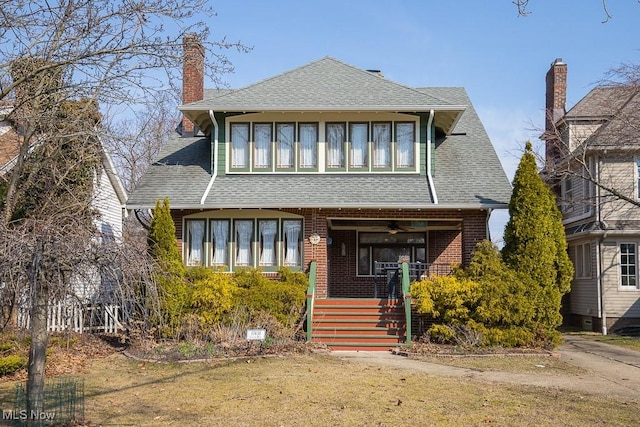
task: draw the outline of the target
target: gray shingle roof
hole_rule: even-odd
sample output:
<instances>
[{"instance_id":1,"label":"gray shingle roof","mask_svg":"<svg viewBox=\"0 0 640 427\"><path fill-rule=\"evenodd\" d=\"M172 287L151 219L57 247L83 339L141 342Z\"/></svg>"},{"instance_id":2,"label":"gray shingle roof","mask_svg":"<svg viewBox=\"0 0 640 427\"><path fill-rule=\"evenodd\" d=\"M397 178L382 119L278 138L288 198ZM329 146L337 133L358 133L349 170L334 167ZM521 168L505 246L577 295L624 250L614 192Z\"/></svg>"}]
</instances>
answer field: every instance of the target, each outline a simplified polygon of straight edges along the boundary
<instances>
[{"instance_id":1,"label":"gray shingle roof","mask_svg":"<svg viewBox=\"0 0 640 427\"><path fill-rule=\"evenodd\" d=\"M431 110L459 112L465 109L466 104L456 104L438 97L428 92L422 91L399 84L376 74L349 65L330 57L326 57L290 71L272 77L240 89L213 92L207 91L208 98L178 107L182 112L199 126L206 134L210 134L211 122L208 111L236 112L241 111L415 111L427 111ZM447 119L442 126L450 125L454 120Z\"/></svg>"},{"instance_id":2,"label":"gray shingle roof","mask_svg":"<svg viewBox=\"0 0 640 427\"><path fill-rule=\"evenodd\" d=\"M239 208L261 207L265 208L292 207L395 208L425 208L432 205L426 177L418 175L373 175L335 174L301 175L263 175L258 177L247 175L226 175L217 178L206 201L206 205L227 208Z\"/></svg>"},{"instance_id":3,"label":"gray shingle roof","mask_svg":"<svg viewBox=\"0 0 640 427\"><path fill-rule=\"evenodd\" d=\"M565 118L570 119L577 119L584 118L593 119L606 118L617 112L632 95L626 87L621 86L619 87L597 87L593 89L586 95L566 113Z\"/></svg>"},{"instance_id":4,"label":"gray shingle roof","mask_svg":"<svg viewBox=\"0 0 640 427\"><path fill-rule=\"evenodd\" d=\"M455 102L464 102L469 105L457 123L452 134L437 139L434 157L435 163L433 174L434 182L439 203L444 205L451 204L487 205L500 204L508 204L512 189L504 170L485 130L475 110L472 105L464 88L453 87L451 88L429 88L432 92L444 97L450 97Z\"/></svg>"},{"instance_id":5,"label":"gray shingle roof","mask_svg":"<svg viewBox=\"0 0 640 427\"><path fill-rule=\"evenodd\" d=\"M391 100L410 99L423 102L427 111L431 102L444 106L468 105L455 125L454 133L437 139L433 175L439 204L435 206L426 177L416 174L238 174L217 176L203 204L200 203L211 178L211 146L208 138L173 138L164 149L158 161L151 166L127 201L130 208L152 207L157 199L168 197L173 208L242 208L312 207L413 208L476 208L485 207L505 208L511 195L511 187L493 147L463 88L407 88L365 71L359 70L335 60L328 58L294 70L290 74L304 73L305 78L330 80L330 75L319 75L316 66L326 71L336 66L337 72L357 75L357 79L366 84L382 84ZM260 84L202 101L199 108L205 108L206 103L222 105L222 98L231 105L231 95L236 102L248 102L253 97L270 97L267 88L271 80L267 79ZM277 103L270 99L253 98L256 104L264 105L294 103L296 94L290 90L292 97ZM290 78L289 72L279 76L277 86ZM350 89L341 105L356 102L349 98ZM368 99L372 103L379 96L379 92ZM376 101L382 106L385 99L381 98Z\"/></svg>"},{"instance_id":6,"label":"gray shingle roof","mask_svg":"<svg viewBox=\"0 0 640 427\"><path fill-rule=\"evenodd\" d=\"M609 87L598 87L593 89L570 110L565 116L565 120L572 121L603 123L585 142L589 149L612 148L630 148L637 149L640 139L640 95L638 88L632 85L627 85Z\"/></svg>"}]
</instances>

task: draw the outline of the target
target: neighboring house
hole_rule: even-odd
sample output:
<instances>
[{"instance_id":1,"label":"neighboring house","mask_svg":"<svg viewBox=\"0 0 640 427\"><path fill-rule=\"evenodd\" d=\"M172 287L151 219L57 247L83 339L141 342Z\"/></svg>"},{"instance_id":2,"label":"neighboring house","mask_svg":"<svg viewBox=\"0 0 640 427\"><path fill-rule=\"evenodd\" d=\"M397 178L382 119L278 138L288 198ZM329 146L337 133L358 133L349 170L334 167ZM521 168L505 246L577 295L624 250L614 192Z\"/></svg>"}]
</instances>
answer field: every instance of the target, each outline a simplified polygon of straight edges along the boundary
<instances>
[{"instance_id":1,"label":"neighboring house","mask_svg":"<svg viewBox=\"0 0 640 427\"><path fill-rule=\"evenodd\" d=\"M102 165L102 170L97 174L92 204L99 214L95 221L98 239L107 240L118 240L122 238L126 198L126 192L116 172L112 161L107 152L103 150ZM12 103L3 102L0 106L0 179L13 167L22 140L15 127L7 118L13 107ZM92 299L101 291L97 285L84 285L78 288L78 296L88 299Z\"/></svg>"},{"instance_id":2,"label":"neighboring house","mask_svg":"<svg viewBox=\"0 0 640 427\"><path fill-rule=\"evenodd\" d=\"M185 264L189 266L203 265L231 271L252 266L272 273L282 266L305 271L313 260L317 265L316 299L349 298L372 298L378 295L375 288L376 262L397 263L400 258L418 264L431 273L449 273L452 264L467 264L477 243L489 237L487 223L492 210L507 208L512 189L487 135L463 87L407 87L385 78L377 70L363 70L327 57L237 90L203 90L203 50L194 38L185 39L185 61L181 133L174 136L137 185L126 204L129 209L151 209L158 199L168 198Z\"/></svg>"},{"instance_id":3,"label":"neighboring house","mask_svg":"<svg viewBox=\"0 0 640 427\"><path fill-rule=\"evenodd\" d=\"M565 314L570 322L585 329L604 332L640 326L640 287L638 273L640 234L640 133L640 95L637 88L620 86L595 88L569 110L565 111L567 79L567 65L557 58L546 75L546 105L547 117L545 134L546 146L546 170L555 178L554 185L563 215L570 256L574 263L575 275L570 293L565 300Z\"/></svg>"}]
</instances>

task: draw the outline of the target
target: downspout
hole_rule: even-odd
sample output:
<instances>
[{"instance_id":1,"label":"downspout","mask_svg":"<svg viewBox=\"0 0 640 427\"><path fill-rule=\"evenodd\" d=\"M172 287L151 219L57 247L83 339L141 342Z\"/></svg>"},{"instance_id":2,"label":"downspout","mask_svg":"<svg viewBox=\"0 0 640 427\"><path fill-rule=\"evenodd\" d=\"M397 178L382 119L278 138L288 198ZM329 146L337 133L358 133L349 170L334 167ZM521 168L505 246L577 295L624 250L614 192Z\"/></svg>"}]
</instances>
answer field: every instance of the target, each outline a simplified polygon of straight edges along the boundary
<instances>
[{"instance_id":1,"label":"downspout","mask_svg":"<svg viewBox=\"0 0 640 427\"><path fill-rule=\"evenodd\" d=\"M434 111L432 108L429 113L429 116L427 124L427 163L426 168L427 178L430 190L433 197L433 203L438 205L438 200L437 196L433 182L433 178L431 174L432 170L431 159L431 145L432 133L431 128L434 116Z\"/></svg>"},{"instance_id":2,"label":"downspout","mask_svg":"<svg viewBox=\"0 0 640 427\"><path fill-rule=\"evenodd\" d=\"M491 241L490 224L489 225L490 220L490 216L492 213L493 209L489 208L487 210L486 222L485 226L486 232L486 239L490 241Z\"/></svg>"},{"instance_id":3,"label":"downspout","mask_svg":"<svg viewBox=\"0 0 640 427\"><path fill-rule=\"evenodd\" d=\"M209 110L209 114L212 121L213 127L213 135L212 170L212 176L202 197L200 203L202 206L206 200L218 173L218 130L219 128L213 110Z\"/></svg>"},{"instance_id":4,"label":"downspout","mask_svg":"<svg viewBox=\"0 0 640 427\"><path fill-rule=\"evenodd\" d=\"M607 335L607 323L605 305L605 296L602 273L604 269L601 251L605 236L603 235L598 239L598 243L596 247L597 289L598 305L599 313L601 320L601 331L602 335ZM601 219L600 192L599 186L595 185L596 190L595 199L595 206L598 224L602 223ZM600 156L598 156L595 164L596 180L600 180Z\"/></svg>"}]
</instances>

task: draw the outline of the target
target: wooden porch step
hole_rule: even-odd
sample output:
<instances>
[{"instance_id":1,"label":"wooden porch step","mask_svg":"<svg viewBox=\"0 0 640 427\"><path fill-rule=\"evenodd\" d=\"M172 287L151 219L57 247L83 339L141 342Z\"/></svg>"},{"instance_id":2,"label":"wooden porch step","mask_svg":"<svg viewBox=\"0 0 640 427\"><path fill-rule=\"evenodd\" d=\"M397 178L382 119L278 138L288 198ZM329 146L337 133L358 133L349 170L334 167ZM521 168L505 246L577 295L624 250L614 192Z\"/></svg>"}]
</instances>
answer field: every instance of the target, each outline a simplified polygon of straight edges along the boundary
<instances>
[{"instance_id":1,"label":"wooden porch step","mask_svg":"<svg viewBox=\"0 0 640 427\"><path fill-rule=\"evenodd\" d=\"M405 340L405 316L403 304L385 299L375 299L329 298L315 300L312 327L312 341L323 343L333 349L373 351L382 351L402 345Z\"/></svg>"}]
</instances>

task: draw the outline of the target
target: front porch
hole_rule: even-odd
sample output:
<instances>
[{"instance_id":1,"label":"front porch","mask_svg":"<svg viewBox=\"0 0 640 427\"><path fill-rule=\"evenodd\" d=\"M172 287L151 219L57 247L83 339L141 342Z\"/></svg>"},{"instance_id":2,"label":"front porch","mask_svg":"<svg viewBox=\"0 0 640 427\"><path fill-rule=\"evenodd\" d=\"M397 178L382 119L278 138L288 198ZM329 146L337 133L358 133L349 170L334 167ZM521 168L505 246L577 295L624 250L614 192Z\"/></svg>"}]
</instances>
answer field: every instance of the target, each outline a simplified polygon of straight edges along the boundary
<instances>
[{"instance_id":1,"label":"front porch","mask_svg":"<svg viewBox=\"0 0 640 427\"><path fill-rule=\"evenodd\" d=\"M463 231L465 222L460 218L380 219L357 219L327 218L326 266L327 276L327 298L401 298L400 282L401 278L400 262L405 262L409 265L410 282L431 275L445 275L450 274L454 265L464 264L466 256Z\"/></svg>"}]
</instances>

